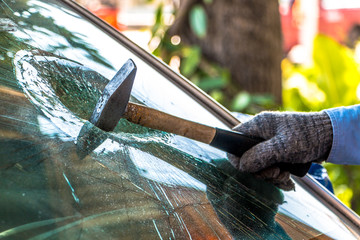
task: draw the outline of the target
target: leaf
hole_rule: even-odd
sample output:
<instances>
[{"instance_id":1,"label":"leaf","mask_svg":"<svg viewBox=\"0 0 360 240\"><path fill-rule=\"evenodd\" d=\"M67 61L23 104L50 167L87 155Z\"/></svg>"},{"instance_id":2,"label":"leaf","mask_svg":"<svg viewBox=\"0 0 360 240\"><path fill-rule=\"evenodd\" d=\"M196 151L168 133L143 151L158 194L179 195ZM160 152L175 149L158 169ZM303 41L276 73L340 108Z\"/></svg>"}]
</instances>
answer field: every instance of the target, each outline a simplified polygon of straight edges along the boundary
<instances>
[{"instance_id":1,"label":"leaf","mask_svg":"<svg viewBox=\"0 0 360 240\"><path fill-rule=\"evenodd\" d=\"M210 96L215 99L215 100L219 102L223 101L224 97L224 93L223 92L218 90L215 90L210 92Z\"/></svg>"},{"instance_id":2,"label":"leaf","mask_svg":"<svg viewBox=\"0 0 360 240\"><path fill-rule=\"evenodd\" d=\"M192 30L195 34L197 36L200 38L204 38L206 36L207 26L207 18L206 13L204 9L201 5L195 5L190 11L189 16L190 26Z\"/></svg>"},{"instance_id":3,"label":"leaf","mask_svg":"<svg viewBox=\"0 0 360 240\"><path fill-rule=\"evenodd\" d=\"M236 95L233 101L232 105L232 109L235 111L241 111L248 107L251 102L251 95L249 93L245 92L240 92L240 93Z\"/></svg>"},{"instance_id":4,"label":"leaf","mask_svg":"<svg viewBox=\"0 0 360 240\"><path fill-rule=\"evenodd\" d=\"M156 10L155 17L155 22L156 24L160 24L162 23L163 11L163 4L160 4Z\"/></svg>"},{"instance_id":5,"label":"leaf","mask_svg":"<svg viewBox=\"0 0 360 240\"><path fill-rule=\"evenodd\" d=\"M163 6L161 3L157 8L155 14L155 21L152 28L151 29L151 34L153 38L157 33L164 25L162 19L163 21Z\"/></svg>"},{"instance_id":6,"label":"leaf","mask_svg":"<svg viewBox=\"0 0 360 240\"><path fill-rule=\"evenodd\" d=\"M273 96L269 95L253 95L252 97L252 101L257 104L261 106L268 106L275 105L275 101Z\"/></svg>"},{"instance_id":7,"label":"leaf","mask_svg":"<svg viewBox=\"0 0 360 240\"><path fill-rule=\"evenodd\" d=\"M188 47L183 49L182 54L183 58L181 64L181 73L185 76L189 76L193 74L198 66L200 62L201 58L201 49L198 47Z\"/></svg>"},{"instance_id":8,"label":"leaf","mask_svg":"<svg viewBox=\"0 0 360 240\"><path fill-rule=\"evenodd\" d=\"M206 91L215 90L213 89L218 89L222 88L226 86L226 82L223 78L219 77L210 77L202 79L198 85L202 90Z\"/></svg>"}]
</instances>

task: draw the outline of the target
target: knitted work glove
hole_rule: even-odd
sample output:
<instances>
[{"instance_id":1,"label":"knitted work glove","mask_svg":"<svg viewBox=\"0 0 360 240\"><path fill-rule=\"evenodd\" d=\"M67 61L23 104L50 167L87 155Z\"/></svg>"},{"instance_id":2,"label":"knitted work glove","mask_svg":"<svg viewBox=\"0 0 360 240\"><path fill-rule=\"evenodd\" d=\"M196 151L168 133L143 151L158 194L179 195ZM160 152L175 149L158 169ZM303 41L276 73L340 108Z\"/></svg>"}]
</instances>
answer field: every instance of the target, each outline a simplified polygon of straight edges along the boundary
<instances>
[{"instance_id":1,"label":"knitted work glove","mask_svg":"<svg viewBox=\"0 0 360 240\"><path fill-rule=\"evenodd\" d=\"M259 137L266 140L256 145L243 154L241 158L229 154L229 160L235 167L241 171L255 173L256 175L273 183L277 186L285 190L290 190L294 189L294 184L290 178L290 173L286 171L284 172L277 167L272 165L282 162L293 163L321 162L327 158L331 148L333 135L331 121L326 112L308 113L274 112L262 112L249 121L238 125L233 129L247 135Z\"/></svg>"}]
</instances>

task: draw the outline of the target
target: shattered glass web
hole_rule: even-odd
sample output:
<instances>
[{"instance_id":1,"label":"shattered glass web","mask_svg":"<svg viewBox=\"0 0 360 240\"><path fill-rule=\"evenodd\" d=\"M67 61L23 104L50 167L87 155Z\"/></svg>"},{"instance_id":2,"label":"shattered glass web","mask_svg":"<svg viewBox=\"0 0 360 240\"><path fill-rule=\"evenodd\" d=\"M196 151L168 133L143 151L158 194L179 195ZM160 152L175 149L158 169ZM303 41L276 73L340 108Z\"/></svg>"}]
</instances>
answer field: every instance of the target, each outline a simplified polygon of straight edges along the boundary
<instances>
[{"instance_id":1,"label":"shattered glass web","mask_svg":"<svg viewBox=\"0 0 360 240\"><path fill-rule=\"evenodd\" d=\"M321 226L307 226L306 218L314 218L311 210L304 210L295 193L285 194L285 200L289 199L296 204L286 206L283 194L278 189L247 174L238 173L223 159L224 155L213 149L183 138L133 125L122 120L112 134L93 128L93 140L98 145L82 159L79 158L78 137L88 118L108 79L98 72L106 74L117 68L87 42L88 36L72 32L56 24L61 18L49 14L57 9L79 21L84 21L74 13L52 2L24 1L0 1L0 190L2 195L0 199L0 238L67 239L217 239L288 239L295 236L307 239L322 235L317 229L327 229ZM329 230L323 233L352 237L350 233L331 212L325 210L320 204L308 197L308 204L318 208L319 217ZM93 62L94 70L79 64L86 58ZM62 56L66 51L75 52L73 60ZM303 218L291 210L294 206L306 214ZM139 93L131 99L136 102L144 102ZM191 108L186 106L189 115L193 114Z\"/></svg>"}]
</instances>

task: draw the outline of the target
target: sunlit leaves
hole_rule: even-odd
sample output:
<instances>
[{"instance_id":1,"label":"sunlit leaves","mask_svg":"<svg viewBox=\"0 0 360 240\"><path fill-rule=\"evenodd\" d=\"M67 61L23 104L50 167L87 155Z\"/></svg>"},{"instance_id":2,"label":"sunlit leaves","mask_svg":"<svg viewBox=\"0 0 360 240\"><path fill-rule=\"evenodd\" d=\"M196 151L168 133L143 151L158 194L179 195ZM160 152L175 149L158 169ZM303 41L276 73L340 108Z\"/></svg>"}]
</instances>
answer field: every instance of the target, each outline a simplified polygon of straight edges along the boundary
<instances>
[{"instance_id":1,"label":"sunlit leaves","mask_svg":"<svg viewBox=\"0 0 360 240\"><path fill-rule=\"evenodd\" d=\"M360 182L360 166L345 166L326 163L325 166L328 171L330 178L334 186L334 191L336 196L345 204L353 209L358 213L360 213L360 204L359 200L360 191L360 187L358 183Z\"/></svg>"},{"instance_id":2,"label":"sunlit leaves","mask_svg":"<svg viewBox=\"0 0 360 240\"><path fill-rule=\"evenodd\" d=\"M195 71L199 64L201 60L201 49L198 47L185 47L184 49L183 47L182 54L183 60L181 66L181 71L185 76L189 76L190 75Z\"/></svg>"},{"instance_id":3,"label":"sunlit leaves","mask_svg":"<svg viewBox=\"0 0 360 240\"><path fill-rule=\"evenodd\" d=\"M151 31L152 35L155 35L162 26L163 25L162 21L163 15L163 4L160 4L157 8L155 14L155 22L152 28L151 27Z\"/></svg>"},{"instance_id":4,"label":"sunlit leaves","mask_svg":"<svg viewBox=\"0 0 360 240\"><path fill-rule=\"evenodd\" d=\"M356 94L357 88L360 82L360 74L359 67L354 58L353 54L350 50L331 39L324 36L316 36L314 43L314 62L313 66L307 67L293 65L285 59L282 65L284 76L284 87L283 91L284 105L286 109L306 111L312 110L312 111L344 105L351 105L360 102Z\"/></svg>"}]
</instances>

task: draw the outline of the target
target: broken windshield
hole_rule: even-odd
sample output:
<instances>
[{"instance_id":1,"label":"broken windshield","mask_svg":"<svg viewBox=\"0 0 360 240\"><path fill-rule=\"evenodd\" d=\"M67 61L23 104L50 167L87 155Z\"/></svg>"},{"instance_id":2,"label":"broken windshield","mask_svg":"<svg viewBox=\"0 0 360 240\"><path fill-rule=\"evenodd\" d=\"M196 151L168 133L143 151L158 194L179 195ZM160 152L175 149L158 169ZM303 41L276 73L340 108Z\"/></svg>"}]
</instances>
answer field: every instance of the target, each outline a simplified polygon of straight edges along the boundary
<instances>
[{"instance_id":1,"label":"broken windshield","mask_svg":"<svg viewBox=\"0 0 360 240\"><path fill-rule=\"evenodd\" d=\"M280 239L325 237L355 239L359 237L331 211L298 185L295 192L283 192L271 184L255 178L249 174L237 172L228 162L225 153L201 143L171 134L135 125L121 119L113 132L105 132L91 125L88 120L105 86L129 57L137 64L138 70L130 101L143 104L187 119L218 127L226 128L225 124L190 96L184 92L139 57L70 8L58 1L21 0L17 1L0 1L0 207L0 238L17 239L31 238L36 239L58 238L63 239L269 239ZM82 132L87 132L91 136L84 140Z\"/></svg>"}]
</instances>

